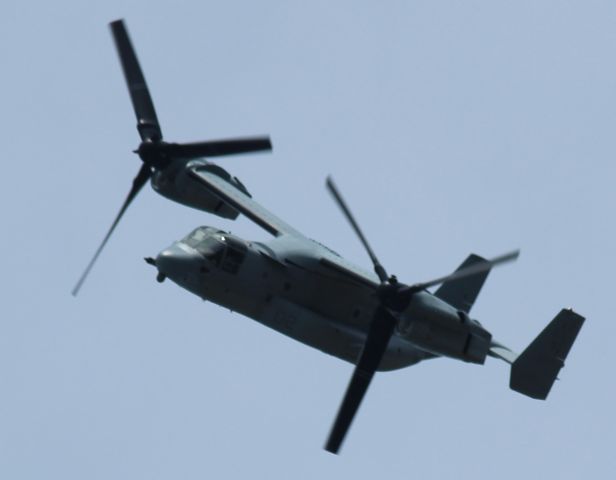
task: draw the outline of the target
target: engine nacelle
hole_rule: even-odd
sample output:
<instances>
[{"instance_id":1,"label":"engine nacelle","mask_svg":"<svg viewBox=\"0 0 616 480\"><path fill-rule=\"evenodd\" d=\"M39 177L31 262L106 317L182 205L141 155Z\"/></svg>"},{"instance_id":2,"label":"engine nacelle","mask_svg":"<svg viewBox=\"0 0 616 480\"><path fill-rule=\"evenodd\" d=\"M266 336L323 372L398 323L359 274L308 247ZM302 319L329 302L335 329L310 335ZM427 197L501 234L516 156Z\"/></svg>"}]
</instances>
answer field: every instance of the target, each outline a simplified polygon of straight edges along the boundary
<instances>
[{"instance_id":1,"label":"engine nacelle","mask_svg":"<svg viewBox=\"0 0 616 480\"><path fill-rule=\"evenodd\" d=\"M229 219L236 219L239 212L208 191L198 182L188 174L188 169L196 167L210 172L220 177L245 194L251 196L246 188L237 178L232 176L225 170L217 165L208 162L204 160L192 160L187 162L182 160L176 160L163 170L156 171L152 177L151 184L154 190L163 196L179 203Z\"/></svg>"},{"instance_id":2,"label":"engine nacelle","mask_svg":"<svg viewBox=\"0 0 616 480\"><path fill-rule=\"evenodd\" d=\"M491 334L482 327L477 321L473 320L464 312L458 311L438 298L426 292L420 292L414 296L409 307L400 320L397 328L400 335L406 338L419 347L434 354L446 356L473 363L483 364L490 348L491 340Z\"/></svg>"}]
</instances>

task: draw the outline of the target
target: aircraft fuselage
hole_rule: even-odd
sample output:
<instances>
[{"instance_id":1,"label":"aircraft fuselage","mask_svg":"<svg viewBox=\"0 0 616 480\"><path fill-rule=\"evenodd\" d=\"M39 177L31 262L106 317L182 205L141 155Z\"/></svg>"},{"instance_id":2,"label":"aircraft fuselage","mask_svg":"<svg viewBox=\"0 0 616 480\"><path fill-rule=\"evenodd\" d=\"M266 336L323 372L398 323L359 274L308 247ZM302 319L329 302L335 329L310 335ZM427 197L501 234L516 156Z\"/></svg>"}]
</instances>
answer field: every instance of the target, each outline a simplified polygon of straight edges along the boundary
<instances>
[{"instance_id":1,"label":"aircraft fuselage","mask_svg":"<svg viewBox=\"0 0 616 480\"><path fill-rule=\"evenodd\" d=\"M266 243L250 242L211 227L201 227L159 254L156 260L157 267L164 276L202 298L244 315L303 343L355 364L364 343L367 330L377 306L376 288L378 280L374 277L374 285L347 277L324 265L322 258L350 267L348 263L331 251L317 243L312 244L283 236ZM474 363L483 363L490 346L491 335L477 323L426 291L415 294L400 320L378 370L391 370L406 367L424 359L442 355ZM361 273L369 278L373 276L365 271Z\"/></svg>"}]
</instances>

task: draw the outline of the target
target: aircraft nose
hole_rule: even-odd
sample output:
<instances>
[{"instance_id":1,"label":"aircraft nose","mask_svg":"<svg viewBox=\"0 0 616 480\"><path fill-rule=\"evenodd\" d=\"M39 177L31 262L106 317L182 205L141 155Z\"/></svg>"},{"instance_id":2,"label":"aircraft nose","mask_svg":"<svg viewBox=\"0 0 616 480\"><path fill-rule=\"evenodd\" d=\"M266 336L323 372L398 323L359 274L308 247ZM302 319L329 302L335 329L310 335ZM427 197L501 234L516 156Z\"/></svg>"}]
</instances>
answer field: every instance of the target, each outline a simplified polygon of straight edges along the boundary
<instances>
[{"instance_id":1,"label":"aircraft nose","mask_svg":"<svg viewBox=\"0 0 616 480\"><path fill-rule=\"evenodd\" d=\"M159 253L156 259L155 263L160 275L167 277L176 282L182 283L188 280L194 274L198 273L199 266L202 260L197 252L190 252L188 248L183 248L179 243L175 243Z\"/></svg>"}]
</instances>

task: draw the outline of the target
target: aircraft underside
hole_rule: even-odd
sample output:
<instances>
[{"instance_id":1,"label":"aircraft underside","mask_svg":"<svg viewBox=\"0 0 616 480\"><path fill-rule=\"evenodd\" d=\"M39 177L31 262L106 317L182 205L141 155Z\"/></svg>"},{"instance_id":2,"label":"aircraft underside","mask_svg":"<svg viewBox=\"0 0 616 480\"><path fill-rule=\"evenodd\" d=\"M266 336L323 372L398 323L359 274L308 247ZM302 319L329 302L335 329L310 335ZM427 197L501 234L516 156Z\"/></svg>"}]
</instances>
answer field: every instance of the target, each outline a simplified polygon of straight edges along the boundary
<instances>
[{"instance_id":1,"label":"aircraft underside","mask_svg":"<svg viewBox=\"0 0 616 480\"><path fill-rule=\"evenodd\" d=\"M326 318L279 297L275 297L269 302L268 306L256 320L265 325L298 341L346 361L355 364L365 343L366 333L337 321ZM410 342L394 334L378 369L380 371L386 371L404 368L419 362L424 359L433 358L434 355L419 349Z\"/></svg>"}]
</instances>

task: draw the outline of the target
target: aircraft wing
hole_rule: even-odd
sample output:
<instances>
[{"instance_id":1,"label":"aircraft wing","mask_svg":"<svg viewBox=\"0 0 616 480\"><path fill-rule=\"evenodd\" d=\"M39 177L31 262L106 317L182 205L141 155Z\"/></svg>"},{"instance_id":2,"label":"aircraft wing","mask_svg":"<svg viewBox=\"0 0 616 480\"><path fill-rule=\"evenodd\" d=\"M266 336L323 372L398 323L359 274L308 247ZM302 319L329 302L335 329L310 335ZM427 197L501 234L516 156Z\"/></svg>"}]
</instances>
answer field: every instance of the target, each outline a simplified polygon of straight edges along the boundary
<instances>
[{"instance_id":1,"label":"aircraft wing","mask_svg":"<svg viewBox=\"0 0 616 480\"><path fill-rule=\"evenodd\" d=\"M290 235L304 239L308 238L276 216L250 197L210 171L195 167L188 169L189 175L202 184L205 188L274 236ZM326 269L349 280L372 289L378 287L379 283L377 277L355 267L324 247L320 246L320 265ZM307 239L308 242L316 246L315 242Z\"/></svg>"},{"instance_id":2,"label":"aircraft wing","mask_svg":"<svg viewBox=\"0 0 616 480\"><path fill-rule=\"evenodd\" d=\"M277 217L247 195L236 188L217 175L209 171L202 169L198 166L188 169L189 175L199 182L209 191L267 231L274 236L279 236L285 234L304 238L305 236Z\"/></svg>"}]
</instances>

